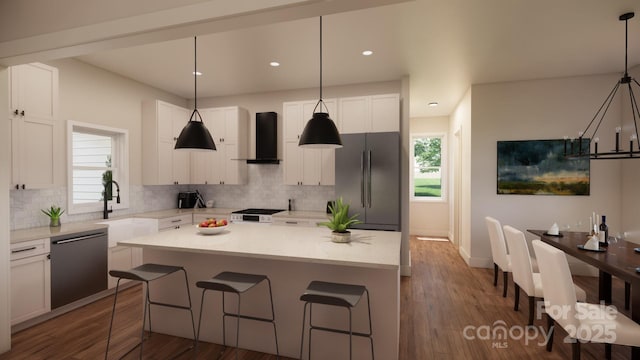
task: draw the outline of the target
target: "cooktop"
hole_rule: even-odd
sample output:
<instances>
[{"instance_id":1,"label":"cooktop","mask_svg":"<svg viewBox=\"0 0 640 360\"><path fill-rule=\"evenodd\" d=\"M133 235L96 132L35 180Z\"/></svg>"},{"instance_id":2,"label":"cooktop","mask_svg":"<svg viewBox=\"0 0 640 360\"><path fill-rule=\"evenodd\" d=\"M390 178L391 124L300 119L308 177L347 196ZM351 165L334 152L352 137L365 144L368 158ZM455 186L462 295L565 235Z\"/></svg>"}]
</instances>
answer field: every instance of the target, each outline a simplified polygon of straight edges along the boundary
<instances>
[{"instance_id":1,"label":"cooktop","mask_svg":"<svg viewBox=\"0 0 640 360\"><path fill-rule=\"evenodd\" d=\"M284 209L267 209L251 208L247 208L249 209L240 210L232 212L232 213L239 214L262 215L271 215L280 212L284 211Z\"/></svg>"}]
</instances>

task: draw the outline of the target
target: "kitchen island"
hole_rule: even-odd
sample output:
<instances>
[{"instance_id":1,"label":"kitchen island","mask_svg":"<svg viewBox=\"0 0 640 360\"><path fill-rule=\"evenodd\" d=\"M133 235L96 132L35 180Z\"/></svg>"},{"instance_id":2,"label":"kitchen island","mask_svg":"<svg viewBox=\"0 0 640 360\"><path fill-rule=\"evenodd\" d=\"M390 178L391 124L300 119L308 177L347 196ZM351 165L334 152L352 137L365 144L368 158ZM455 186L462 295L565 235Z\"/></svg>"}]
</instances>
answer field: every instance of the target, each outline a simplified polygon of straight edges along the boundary
<instances>
[{"instance_id":1,"label":"kitchen island","mask_svg":"<svg viewBox=\"0 0 640 360\"><path fill-rule=\"evenodd\" d=\"M311 280L318 280L365 285L370 291L374 345L377 359L397 359L399 342L400 232L352 230L352 243L340 244L331 242L329 229L245 223L230 224L222 233L214 235L199 235L195 226L172 230L120 242L119 245L144 248L144 261L184 266L188 272L194 309L197 317L199 311L201 290L195 287L195 281L209 278L222 271L244 272L268 275L272 283L277 329L281 355L298 358L299 354L303 305L299 298ZM275 354L271 325L241 320L240 347ZM153 331L184 337L191 337L190 320L182 312L155 307L153 311ZM313 342L313 354L315 358L348 358L348 336L314 331ZM222 343L221 302L219 293L209 293L205 305L201 340L217 343ZM261 284L242 296L242 312L259 316L269 313L267 285ZM151 285L152 296L161 301L186 301L179 277L169 277ZM346 327L348 316L346 310L318 305L314 307L314 324ZM360 303L354 312L354 331L365 331L367 327L365 303ZM354 337L354 358L369 358L369 344L367 339ZM227 319L227 344L235 344L235 319ZM226 304L233 311L234 298Z\"/></svg>"}]
</instances>

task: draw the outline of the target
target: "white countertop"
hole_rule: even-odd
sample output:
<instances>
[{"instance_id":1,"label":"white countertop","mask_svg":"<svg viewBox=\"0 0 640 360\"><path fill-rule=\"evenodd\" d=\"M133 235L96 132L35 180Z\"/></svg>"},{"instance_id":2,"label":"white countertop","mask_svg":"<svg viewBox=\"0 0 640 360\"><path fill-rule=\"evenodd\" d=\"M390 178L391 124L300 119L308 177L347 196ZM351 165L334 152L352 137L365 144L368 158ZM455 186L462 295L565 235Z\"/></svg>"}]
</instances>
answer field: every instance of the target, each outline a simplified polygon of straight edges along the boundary
<instances>
[{"instance_id":1,"label":"white countertop","mask_svg":"<svg viewBox=\"0 0 640 360\"><path fill-rule=\"evenodd\" d=\"M347 244L333 243L330 238L330 230L326 228L295 227L250 223L231 223L223 233L212 235L200 235L195 225L167 231L119 242L119 245L175 251L181 251L280 260L387 269L398 269L400 264L400 253L401 233L388 231L352 230L352 242Z\"/></svg>"}]
</instances>

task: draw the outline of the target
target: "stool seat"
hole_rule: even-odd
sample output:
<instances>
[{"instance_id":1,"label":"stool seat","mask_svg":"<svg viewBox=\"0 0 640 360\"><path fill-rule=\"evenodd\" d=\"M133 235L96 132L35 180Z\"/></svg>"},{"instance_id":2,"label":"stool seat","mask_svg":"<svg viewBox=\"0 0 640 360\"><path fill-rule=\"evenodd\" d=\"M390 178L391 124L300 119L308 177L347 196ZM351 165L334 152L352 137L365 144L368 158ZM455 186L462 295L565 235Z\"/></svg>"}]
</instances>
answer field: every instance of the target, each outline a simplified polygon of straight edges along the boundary
<instances>
[{"instance_id":1,"label":"stool seat","mask_svg":"<svg viewBox=\"0 0 640 360\"><path fill-rule=\"evenodd\" d=\"M202 323L202 317L204 306L205 293L209 290L216 291L220 291L222 296L222 343L226 348L226 326L225 317L230 316L236 318L236 333L235 358L238 359L240 331L240 319L251 320L271 323L273 327L274 332L276 355L279 360L279 350L271 284L270 279L264 275L241 273L225 271L220 273L209 279L196 282L196 286L203 289L202 294L199 319L199 323L196 338L196 344L194 352L195 357L197 353L197 349ZM267 281L271 311L271 318L246 315L241 313L241 295L257 285L263 281ZM236 312L227 312L225 304L225 293L234 293L237 297L237 307Z\"/></svg>"},{"instance_id":2,"label":"stool seat","mask_svg":"<svg viewBox=\"0 0 640 360\"><path fill-rule=\"evenodd\" d=\"M150 335L152 331L151 320L151 305L186 310L190 313L195 347L197 339L194 320L188 279L186 270L180 266L147 263L127 270L113 270L109 271L109 275L118 279L116 285L113 305L109 329L105 354L105 360L108 359L109 350L116 308L120 286L120 281L124 279L143 282L147 285L144 288L144 304L142 318L143 318L141 330L140 342L126 353L123 357L127 355L136 348L140 346L139 359L142 360L145 328L148 316L149 332ZM172 303L168 303L156 301L152 301L150 295L150 282L180 271L184 273L184 281L188 303L189 306Z\"/></svg>"},{"instance_id":3,"label":"stool seat","mask_svg":"<svg viewBox=\"0 0 640 360\"><path fill-rule=\"evenodd\" d=\"M301 343L300 348L300 355L299 359L302 359L304 344L307 307L309 307L309 336L308 359L311 360L311 338L312 330L317 330L342 334L349 335L349 359L353 359L352 336L364 337L369 339L371 347L371 358L375 359L372 332L370 298L368 289L364 286L349 284L320 281L315 280L310 282L303 294L300 296L300 300L304 302ZM348 310L348 329L344 329L338 328L314 325L312 318L312 305L318 304L343 307ZM354 332L352 326L352 309L357 305L365 293L367 296L368 332Z\"/></svg>"},{"instance_id":4,"label":"stool seat","mask_svg":"<svg viewBox=\"0 0 640 360\"><path fill-rule=\"evenodd\" d=\"M366 290L365 286L346 284L317 281L312 281L300 298L301 301L346 307L355 307Z\"/></svg>"},{"instance_id":5,"label":"stool seat","mask_svg":"<svg viewBox=\"0 0 640 360\"><path fill-rule=\"evenodd\" d=\"M165 265L159 264L147 263L128 270L112 270L108 273L113 277L146 282L155 280L178 271L184 270L183 268L178 266Z\"/></svg>"},{"instance_id":6,"label":"stool seat","mask_svg":"<svg viewBox=\"0 0 640 360\"><path fill-rule=\"evenodd\" d=\"M222 272L210 279L196 282L196 286L203 289L239 293L243 293L268 278L263 275L258 275L241 273L231 272Z\"/></svg>"}]
</instances>

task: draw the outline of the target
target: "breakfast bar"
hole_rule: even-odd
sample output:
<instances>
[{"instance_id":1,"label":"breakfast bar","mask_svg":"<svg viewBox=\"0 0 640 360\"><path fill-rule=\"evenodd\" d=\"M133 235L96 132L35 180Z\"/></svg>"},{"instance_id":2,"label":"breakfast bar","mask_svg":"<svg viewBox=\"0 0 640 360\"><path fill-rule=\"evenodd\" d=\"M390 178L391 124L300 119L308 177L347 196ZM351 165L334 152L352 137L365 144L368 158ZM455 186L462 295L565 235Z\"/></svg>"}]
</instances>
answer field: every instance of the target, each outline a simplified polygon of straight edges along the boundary
<instances>
[{"instance_id":1,"label":"breakfast bar","mask_svg":"<svg viewBox=\"0 0 640 360\"><path fill-rule=\"evenodd\" d=\"M344 244L331 242L330 230L324 228L269 225L254 223L231 223L222 232L212 235L202 235L194 225L119 242L120 245L144 248L144 263L158 263L184 266L188 273L192 300L195 314L199 313L201 290L194 285L196 281L210 278L220 272L229 271L268 275L272 284L280 355L297 358L299 354L302 323L303 303L298 299L309 283L314 280L364 285L370 291L373 336L376 359L398 359L400 310L400 277L399 273L401 232L352 230L352 242ZM252 322L241 323L240 347L267 353L275 353L271 325ZM184 315L171 309L153 308L153 331L187 338L191 337L191 322ZM313 340L313 357L318 358L348 358L348 336L314 331ZM206 301L200 340L222 344L221 297L209 295ZM266 315L270 310L266 294L266 286L262 284L251 290L256 294L242 298L242 312L256 316ZM152 289L151 296L160 301L185 302L180 286L180 279L167 278ZM347 314L339 309L330 309L319 305L313 309L314 322L333 327L347 328ZM358 304L353 313L354 331L366 330L367 325L366 304ZM368 339L354 337L354 358L370 358L370 352ZM235 320L227 322L227 344L235 344Z\"/></svg>"}]
</instances>

